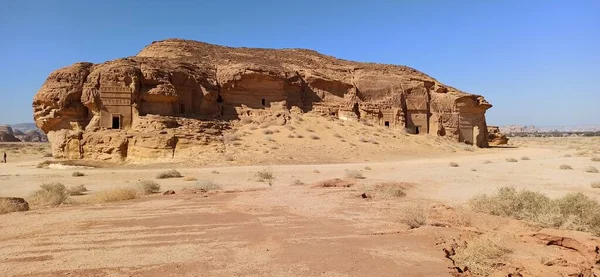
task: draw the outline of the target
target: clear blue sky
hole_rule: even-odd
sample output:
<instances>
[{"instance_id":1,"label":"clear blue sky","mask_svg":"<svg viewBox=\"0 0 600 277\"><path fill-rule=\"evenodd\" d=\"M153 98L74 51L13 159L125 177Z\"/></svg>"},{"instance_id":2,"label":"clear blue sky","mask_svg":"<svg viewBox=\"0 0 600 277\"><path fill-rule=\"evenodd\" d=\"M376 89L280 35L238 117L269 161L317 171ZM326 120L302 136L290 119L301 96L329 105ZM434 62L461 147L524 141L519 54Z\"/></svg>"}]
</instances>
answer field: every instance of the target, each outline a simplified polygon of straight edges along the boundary
<instances>
[{"instance_id":1,"label":"clear blue sky","mask_svg":"<svg viewBox=\"0 0 600 277\"><path fill-rule=\"evenodd\" d=\"M176 37L232 46L279 48L308 48L344 59L406 65L422 71L447 84L468 92L483 95L495 106L488 112L488 124L532 124L541 125L600 124L600 0L542 1L493 1L479 0L447 1L357 0L287 1L283 0L193 1L108 1L51 1L5 0L0 5L0 123L32 122L32 98L52 70L80 61L100 62L133 55L152 41Z\"/></svg>"}]
</instances>

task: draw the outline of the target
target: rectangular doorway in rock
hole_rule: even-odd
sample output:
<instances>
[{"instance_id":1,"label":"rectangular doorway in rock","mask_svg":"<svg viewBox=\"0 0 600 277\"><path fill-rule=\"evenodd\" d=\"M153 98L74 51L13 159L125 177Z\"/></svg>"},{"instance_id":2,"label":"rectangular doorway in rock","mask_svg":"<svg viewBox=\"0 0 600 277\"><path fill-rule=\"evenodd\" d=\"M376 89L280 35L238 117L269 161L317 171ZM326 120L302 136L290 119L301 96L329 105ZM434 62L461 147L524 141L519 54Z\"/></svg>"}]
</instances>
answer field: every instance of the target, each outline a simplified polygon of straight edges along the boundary
<instances>
[{"instance_id":1,"label":"rectangular doorway in rock","mask_svg":"<svg viewBox=\"0 0 600 277\"><path fill-rule=\"evenodd\" d=\"M419 134L420 132L420 126L416 126L415 129L415 134Z\"/></svg>"},{"instance_id":2,"label":"rectangular doorway in rock","mask_svg":"<svg viewBox=\"0 0 600 277\"><path fill-rule=\"evenodd\" d=\"M266 105L266 99L264 98L262 98L261 101L262 106L265 107Z\"/></svg>"},{"instance_id":3,"label":"rectangular doorway in rock","mask_svg":"<svg viewBox=\"0 0 600 277\"><path fill-rule=\"evenodd\" d=\"M120 129L121 125L121 116L119 115L112 115L112 129Z\"/></svg>"},{"instance_id":4,"label":"rectangular doorway in rock","mask_svg":"<svg viewBox=\"0 0 600 277\"><path fill-rule=\"evenodd\" d=\"M385 127L390 127L390 122L389 121L385 121L384 123Z\"/></svg>"},{"instance_id":5,"label":"rectangular doorway in rock","mask_svg":"<svg viewBox=\"0 0 600 277\"><path fill-rule=\"evenodd\" d=\"M185 103L180 103L180 112L181 114L185 114Z\"/></svg>"}]
</instances>

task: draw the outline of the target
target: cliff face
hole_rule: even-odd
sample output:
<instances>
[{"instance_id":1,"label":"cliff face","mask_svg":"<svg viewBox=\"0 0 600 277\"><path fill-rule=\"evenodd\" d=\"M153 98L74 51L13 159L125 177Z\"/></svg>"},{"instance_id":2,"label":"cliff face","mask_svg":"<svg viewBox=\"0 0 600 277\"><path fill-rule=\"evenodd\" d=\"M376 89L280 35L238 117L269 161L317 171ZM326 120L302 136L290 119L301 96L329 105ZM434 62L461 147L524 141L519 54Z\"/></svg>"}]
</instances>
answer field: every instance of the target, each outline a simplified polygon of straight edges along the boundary
<instances>
[{"instance_id":1,"label":"cliff face","mask_svg":"<svg viewBox=\"0 0 600 277\"><path fill-rule=\"evenodd\" d=\"M177 140L182 120L187 119L206 122L213 120L233 120L249 110L269 110L282 108L287 111L313 112L337 116L341 119L357 119L417 134L434 134L449 137L482 147L487 147L487 129L485 121L485 111L492 106L480 96L468 94L443 84L427 75L409 67L347 61L301 49L270 49L232 48L179 39L170 39L153 43L141 50L138 55L99 64L79 63L57 70L50 75L35 97L33 103L35 122L49 137L54 147L54 155L58 157L87 157L85 146L92 147L86 151L98 152L84 138L106 132L120 138L119 154L104 158L124 159L130 144L137 140L136 135L144 132L144 125L157 123L148 115L158 115L180 123L164 128L173 140ZM206 142L212 141L210 137L196 138ZM186 121L183 125L197 124Z\"/></svg>"}]
</instances>

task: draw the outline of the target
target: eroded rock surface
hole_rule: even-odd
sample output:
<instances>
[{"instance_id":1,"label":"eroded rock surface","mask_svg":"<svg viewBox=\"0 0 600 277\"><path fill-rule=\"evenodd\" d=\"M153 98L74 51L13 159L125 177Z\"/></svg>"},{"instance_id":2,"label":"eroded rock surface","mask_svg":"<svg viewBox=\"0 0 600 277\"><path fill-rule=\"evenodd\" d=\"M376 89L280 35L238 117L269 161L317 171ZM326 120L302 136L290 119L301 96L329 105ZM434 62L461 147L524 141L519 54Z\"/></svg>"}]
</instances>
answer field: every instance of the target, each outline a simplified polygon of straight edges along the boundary
<instances>
[{"instance_id":1,"label":"eroded rock surface","mask_svg":"<svg viewBox=\"0 0 600 277\"><path fill-rule=\"evenodd\" d=\"M20 142L20 140L16 137L14 132L10 126L6 125L0 125L0 142Z\"/></svg>"},{"instance_id":2,"label":"eroded rock surface","mask_svg":"<svg viewBox=\"0 0 600 277\"><path fill-rule=\"evenodd\" d=\"M508 144L508 140L509 140L505 134L501 133L500 128L497 126L488 126L488 144L492 146L504 145Z\"/></svg>"},{"instance_id":3,"label":"eroded rock surface","mask_svg":"<svg viewBox=\"0 0 600 277\"><path fill-rule=\"evenodd\" d=\"M218 150L220 132L230 120L239 119L240 115L260 114L264 111L277 113L286 112L312 112L348 120L361 120L415 134L431 134L451 137L458 141L483 147L488 146L485 113L491 106L482 96L469 94L443 84L423 73L405 66L352 62L320 54L314 51L301 49L261 49L224 47L200 42L177 39L169 39L152 43L135 56L98 64L78 63L52 72L33 100L34 116L37 126L47 133L51 142L54 156L60 158L83 158L117 160L140 157L147 158L176 156L180 147Z\"/></svg>"}]
</instances>

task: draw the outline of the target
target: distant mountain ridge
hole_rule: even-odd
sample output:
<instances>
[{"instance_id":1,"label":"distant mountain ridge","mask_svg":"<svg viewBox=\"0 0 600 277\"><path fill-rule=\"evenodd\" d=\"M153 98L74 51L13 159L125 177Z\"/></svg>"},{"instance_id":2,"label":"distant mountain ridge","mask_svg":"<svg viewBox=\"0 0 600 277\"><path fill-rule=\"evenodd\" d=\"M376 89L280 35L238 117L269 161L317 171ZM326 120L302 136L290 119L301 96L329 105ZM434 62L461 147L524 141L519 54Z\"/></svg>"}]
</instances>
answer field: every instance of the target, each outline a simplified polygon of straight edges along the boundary
<instances>
[{"instance_id":1,"label":"distant mountain ridge","mask_svg":"<svg viewBox=\"0 0 600 277\"><path fill-rule=\"evenodd\" d=\"M47 142L48 140L46 135L33 123L21 123L15 124L0 125L0 142Z\"/></svg>"},{"instance_id":2,"label":"distant mountain ridge","mask_svg":"<svg viewBox=\"0 0 600 277\"><path fill-rule=\"evenodd\" d=\"M590 124L585 125L551 125L545 126L523 125L511 125L499 126L502 133L510 134L511 133L526 133L549 132L596 132L600 131L600 125Z\"/></svg>"}]
</instances>

